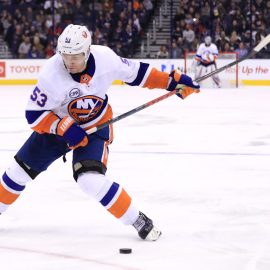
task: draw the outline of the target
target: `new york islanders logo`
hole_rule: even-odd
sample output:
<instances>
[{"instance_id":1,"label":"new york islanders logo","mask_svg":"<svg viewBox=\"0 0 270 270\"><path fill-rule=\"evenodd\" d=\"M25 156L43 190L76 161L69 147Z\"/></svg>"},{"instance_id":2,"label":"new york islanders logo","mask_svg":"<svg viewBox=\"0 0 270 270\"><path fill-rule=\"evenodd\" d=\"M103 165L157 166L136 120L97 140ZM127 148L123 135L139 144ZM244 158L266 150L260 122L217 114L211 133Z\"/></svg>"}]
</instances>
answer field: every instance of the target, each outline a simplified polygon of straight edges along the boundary
<instances>
[{"instance_id":1,"label":"new york islanders logo","mask_svg":"<svg viewBox=\"0 0 270 270\"><path fill-rule=\"evenodd\" d=\"M80 124L83 124L88 122L91 121L96 118L104 107L104 100L98 97L89 95L90 96L84 96L74 100L69 103L68 107L68 111L71 116Z\"/></svg>"}]
</instances>

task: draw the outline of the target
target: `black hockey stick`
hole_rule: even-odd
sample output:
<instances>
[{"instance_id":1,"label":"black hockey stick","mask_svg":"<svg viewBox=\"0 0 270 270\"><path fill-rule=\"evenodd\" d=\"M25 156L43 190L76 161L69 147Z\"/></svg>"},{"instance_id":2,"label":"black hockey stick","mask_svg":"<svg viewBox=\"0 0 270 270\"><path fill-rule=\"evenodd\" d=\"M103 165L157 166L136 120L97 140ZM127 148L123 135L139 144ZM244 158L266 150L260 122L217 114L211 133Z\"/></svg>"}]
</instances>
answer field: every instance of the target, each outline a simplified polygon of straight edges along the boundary
<instances>
[{"instance_id":1,"label":"black hockey stick","mask_svg":"<svg viewBox=\"0 0 270 270\"><path fill-rule=\"evenodd\" d=\"M87 134L91 134L103 128L120 120L138 112L167 98L179 92L180 89L176 89L172 91L165 94L140 106L135 108L112 119L107 121L102 124L92 128L91 128L85 132L87 132Z\"/></svg>"},{"instance_id":2,"label":"black hockey stick","mask_svg":"<svg viewBox=\"0 0 270 270\"><path fill-rule=\"evenodd\" d=\"M161 96L144 104L133 109L114 118L98 126L92 128L86 131L88 133L86 134L91 134L103 128L120 120L136 113L161 101L173 95L178 93L182 89L180 88L181 89L176 89ZM252 51L245 56L224 66L209 73L195 80L195 81L199 83L200 82L207 79L215 74L219 73L226 69L239 63L247 59L252 57L257 53L270 42L270 34L268 34Z\"/></svg>"}]
</instances>

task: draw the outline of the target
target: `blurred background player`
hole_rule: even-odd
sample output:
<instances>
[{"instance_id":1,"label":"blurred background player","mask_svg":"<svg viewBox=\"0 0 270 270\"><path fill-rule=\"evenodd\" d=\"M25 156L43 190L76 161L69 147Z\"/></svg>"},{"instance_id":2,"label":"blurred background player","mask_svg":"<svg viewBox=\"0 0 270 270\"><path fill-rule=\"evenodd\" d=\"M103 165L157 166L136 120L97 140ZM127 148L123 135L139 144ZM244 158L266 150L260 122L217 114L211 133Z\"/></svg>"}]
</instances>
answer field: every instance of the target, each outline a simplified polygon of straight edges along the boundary
<instances>
[{"instance_id":1,"label":"blurred background player","mask_svg":"<svg viewBox=\"0 0 270 270\"><path fill-rule=\"evenodd\" d=\"M204 42L205 43L201 43L197 50L195 60L195 80L206 74L211 72L216 69L217 69L217 66L216 61L218 57L218 51L217 47L212 41L210 36L206 36ZM217 73L211 77L216 87L221 88L221 82L219 77Z\"/></svg>"},{"instance_id":2,"label":"blurred background player","mask_svg":"<svg viewBox=\"0 0 270 270\"><path fill-rule=\"evenodd\" d=\"M149 64L120 57L108 47L99 45L92 45L90 31L84 26L69 24L58 38L57 52L54 56L47 60L39 76L38 81L31 94L26 109L26 118L33 132L15 156L14 160L4 173L0 183L0 213L4 212L19 196L25 188L26 184L36 178L40 173L44 171L57 159L71 151L73 155L72 165L74 178L81 190L97 201L114 216L120 220L126 225L133 225L142 239L153 241L157 240L162 232L154 226L152 220L138 210L129 195L120 184L109 179L106 175L108 156L108 146L113 142L113 127L110 125L90 135L86 131L91 128L112 119L113 113L106 94L113 81L117 79L125 82L131 86L139 86L151 89L159 88L171 91L181 86L185 86L177 95L183 99L194 92L199 92L200 86L192 81L190 77L172 70L171 74L152 68Z\"/></svg>"}]
</instances>

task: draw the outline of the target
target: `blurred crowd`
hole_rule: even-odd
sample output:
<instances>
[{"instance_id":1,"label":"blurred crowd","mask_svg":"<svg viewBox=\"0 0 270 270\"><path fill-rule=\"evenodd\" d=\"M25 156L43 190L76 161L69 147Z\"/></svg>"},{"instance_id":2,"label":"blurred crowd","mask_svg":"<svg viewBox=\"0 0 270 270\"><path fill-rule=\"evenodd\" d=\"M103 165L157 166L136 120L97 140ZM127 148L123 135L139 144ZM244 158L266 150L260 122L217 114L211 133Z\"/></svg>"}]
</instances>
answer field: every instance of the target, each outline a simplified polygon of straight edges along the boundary
<instances>
[{"instance_id":1,"label":"blurred crowd","mask_svg":"<svg viewBox=\"0 0 270 270\"><path fill-rule=\"evenodd\" d=\"M54 54L57 39L65 26L71 23L76 24L85 24L92 32L93 44L107 45L120 55L126 57L132 57L136 47L148 24L158 1L152 0L99 0L94 1L78 0L23 0L2 0L0 4L0 33L4 38L10 50L15 58L48 58ZM156 58L183 58L185 51L195 51L206 35L212 36L212 41L217 45L220 52L236 52L242 57L265 36L270 32L270 0L253 0L250 6L250 0L219 0L215 1L205 0L200 1L192 0L179 0L179 4L175 15L172 19L172 39L168 41L167 46L161 46ZM261 51L257 57L268 58L270 51L269 47Z\"/></svg>"},{"instance_id":2,"label":"blurred crowd","mask_svg":"<svg viewBox=\"0 0 270 270\"><path fill-rule=\"evenodd\" d=\"M167 58L171 54L172 58L183 58L185 51L190 52L194 52L207 35L212 36L212 42L216 44L220 52L236 52L241 57L247 54L250 49L260 42L260 40L270 32L270 0L254 0L250 3L251 0L225 0L211 1L205 0L201 1L183 0L179 0L179 5L173 20L173 33L172 42L169 41L167 46L161 46L160 51L157 55L158 58L162 57ZM256 57L261 58L269 58L270 50L270 45L268 48L261 51Z\"/></svg>"},{"instance_id":3,"label":"blurred crowd","mask_svg":"<svg viewBox=\"0 0 270 270\"><path fill-rule=\"evenodd\" d=\"M120 55L126 57L130 57L133 53L142 31L146 27L153 10L153 0L135 0L131 1L117 0L114 1L110 0L90 1L80 0L54 0L56 1L27 0L22 1L14 0L10 1L2 1L0 4L0 35L2 35L13 55L18 58L49 58L54 54L54 50L58 37L64 28L70 23L86 25L92 33L93 44L100 44L109 46Z\"/></svg>"}]
</instances>

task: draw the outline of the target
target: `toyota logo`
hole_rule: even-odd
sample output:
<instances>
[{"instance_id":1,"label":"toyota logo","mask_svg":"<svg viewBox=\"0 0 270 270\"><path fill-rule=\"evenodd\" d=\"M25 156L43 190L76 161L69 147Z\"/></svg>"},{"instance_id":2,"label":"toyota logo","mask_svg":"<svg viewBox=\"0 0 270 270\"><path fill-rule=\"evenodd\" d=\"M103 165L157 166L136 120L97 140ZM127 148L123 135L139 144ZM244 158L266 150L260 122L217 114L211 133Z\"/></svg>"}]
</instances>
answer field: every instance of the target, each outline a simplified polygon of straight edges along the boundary
<instances>
[{"instance_id":1,"label":"toyota logo","mask_svg":"<svg viewBox=\"0 0 270 270\"><path fill-rule=\"evenodd\" d=\"M5 77L5 62L0 62L0 77Z\"/></svg>"}]
</instances>

